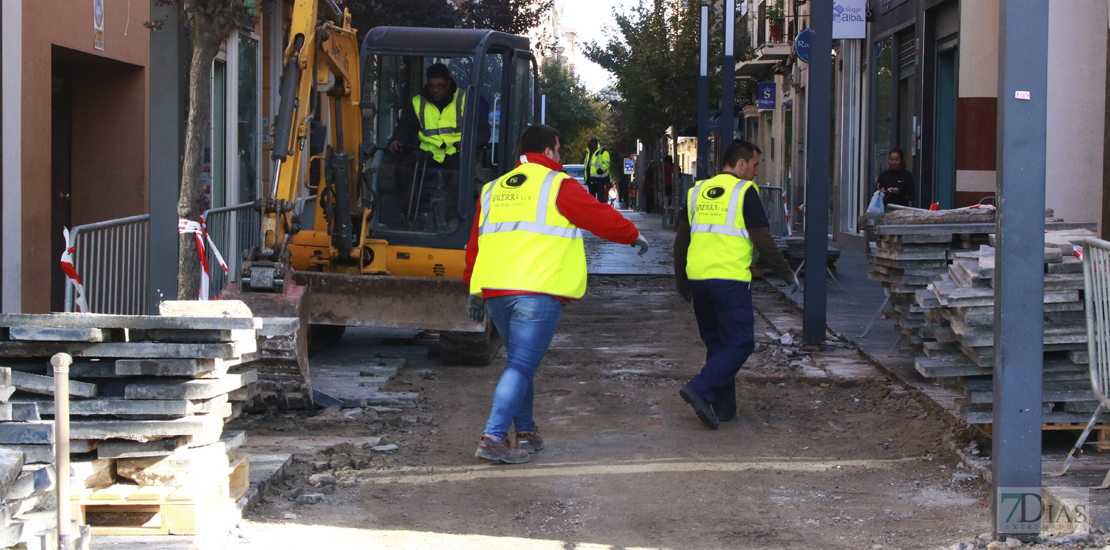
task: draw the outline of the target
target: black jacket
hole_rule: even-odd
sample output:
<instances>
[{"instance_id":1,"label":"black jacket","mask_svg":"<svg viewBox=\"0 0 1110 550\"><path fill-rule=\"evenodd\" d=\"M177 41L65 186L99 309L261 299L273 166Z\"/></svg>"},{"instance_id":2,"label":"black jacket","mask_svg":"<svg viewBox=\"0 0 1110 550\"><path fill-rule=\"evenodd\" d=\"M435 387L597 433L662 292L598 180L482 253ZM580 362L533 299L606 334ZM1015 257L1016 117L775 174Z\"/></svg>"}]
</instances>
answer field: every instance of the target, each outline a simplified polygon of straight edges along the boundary
<instances>
[{"instance_id":1,"label":"black jacket","mask_svg":"<svg viewBox=\"0 0 1110 550\"><path fill-rule=\"evenodd\" d=\"M913 174L909 170L902 169L897 171L886 170L879 175L877 189L881 189L888 190L884 198L884 204L893 204L901 206L910 206L915 197L914 189L915 185ZM896 193L888 191L891 188L897 188L900 190Z\"/></svg>"}]
</instances>

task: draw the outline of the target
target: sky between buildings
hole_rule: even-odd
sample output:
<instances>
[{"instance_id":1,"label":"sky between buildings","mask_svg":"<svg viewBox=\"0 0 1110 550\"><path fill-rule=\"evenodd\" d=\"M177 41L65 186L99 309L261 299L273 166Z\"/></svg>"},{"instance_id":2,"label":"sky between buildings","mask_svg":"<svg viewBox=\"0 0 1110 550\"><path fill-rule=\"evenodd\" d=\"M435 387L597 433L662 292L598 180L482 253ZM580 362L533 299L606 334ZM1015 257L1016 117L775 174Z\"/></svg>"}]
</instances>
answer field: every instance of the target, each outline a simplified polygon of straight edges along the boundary
<instances>
[{"instance_id":1,"label":"sky between buildings","mask_svg":"<svg viewBox=\"0 0 1110 550\"><path fill-rule=\"evenodd\" d=\"M614 7L619 7L635 5L639 0L562 0L564 7L564 24L575 28L578 34L579 54L571 58L577 74L588 89L596 92L608 85L612 75L601 67L589 61L582 53L586 44L593 41L603 45L607 40L603 31L606 27L615 28L612 15Z\"/></svg>"}]
</instances>

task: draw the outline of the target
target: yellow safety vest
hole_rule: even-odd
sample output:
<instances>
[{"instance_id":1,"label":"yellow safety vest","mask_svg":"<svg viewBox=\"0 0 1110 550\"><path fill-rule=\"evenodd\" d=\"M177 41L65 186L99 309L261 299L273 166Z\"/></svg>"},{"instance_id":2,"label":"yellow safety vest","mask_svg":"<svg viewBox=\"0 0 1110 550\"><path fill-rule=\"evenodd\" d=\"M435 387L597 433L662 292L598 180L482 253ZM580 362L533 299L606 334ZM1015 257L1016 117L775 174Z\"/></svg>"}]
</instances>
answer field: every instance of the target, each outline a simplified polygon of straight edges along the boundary
<instances>
[{"instance_id":1,"label":"yellow safety vest","mask_svg":"<svg viewBox=\"0 0 1110 550\"><path fill-rule=\"evenodd\" d=\"M744 195L751 189L758 194L758 187L751 181L744 181L729 173L722 173L708 180L701 181L690 190L687 201L688 218L691 230L691 240L688 250L686 272L690 280L723 279L751 282L751 268L754 248L749 236L743 214Z\"/></svg>"},{"instance_id":2,"label":"yellow safety vest","mask_svg":"<svg viewBox=\"0 0 1110 550\"><path fill-rule=\"evenodd\" d=\"M598 150L594 152L587 151L587 155L584 164L586 167L586 173L587 177L603 177L607 175L610 167L610 157L607 150L599 146Z\"/></svg>"},{"instance_id":3,"label":"yellow safety vest","mask_svg":"<svg viewBox=\"0 0 1110 550\"><path fill-rule=\"evenodd\" d=\"M561 182L570 176L534 163L525 163L483 187L479 217L479 250L470 285L470 294L478 294L484 289L526 291L577 299L585 295L587 274L582 232L558 211L556 201Z\"/></svg>"},{"instance_id":4,"label":"yellow safety vest","mask_svg":"<svg viewBox=\"0 0 1110 550\"><path fill-rule=\"evenodd\" d=\"M465 93L456 90L451 102L442 111L434 105L430 105L427 99L421 94L413 98L413 104L421 129L419 133L420 148L431 153L435 161L442 163L446 156L457 153L462 134L463 108L465 101Z\"/></svg>"}]
</instances>

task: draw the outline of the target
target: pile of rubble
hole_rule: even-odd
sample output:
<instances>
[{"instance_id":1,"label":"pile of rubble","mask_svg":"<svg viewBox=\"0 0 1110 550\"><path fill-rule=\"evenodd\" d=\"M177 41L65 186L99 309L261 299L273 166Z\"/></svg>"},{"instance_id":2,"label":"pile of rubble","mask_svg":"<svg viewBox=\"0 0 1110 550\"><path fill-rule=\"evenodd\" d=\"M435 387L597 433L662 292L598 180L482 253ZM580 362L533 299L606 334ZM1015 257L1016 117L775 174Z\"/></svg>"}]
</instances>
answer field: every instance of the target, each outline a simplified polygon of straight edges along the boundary
<instances>
[{"instance_id":1,"label":"pile of rubble","mask_svg":"<svg viewBox=\"0 0 1110 550\"><path fill-rule=\"evenodd\" d=\"M12 548L46 550L58 549L56 474L53 465L37 465L25 464L23 452L0 448L0 538L0 548ZM89 546L90 534L89 526L73 520L69 530L69 548L86 550Z\"/></svg>"}]
</instances>

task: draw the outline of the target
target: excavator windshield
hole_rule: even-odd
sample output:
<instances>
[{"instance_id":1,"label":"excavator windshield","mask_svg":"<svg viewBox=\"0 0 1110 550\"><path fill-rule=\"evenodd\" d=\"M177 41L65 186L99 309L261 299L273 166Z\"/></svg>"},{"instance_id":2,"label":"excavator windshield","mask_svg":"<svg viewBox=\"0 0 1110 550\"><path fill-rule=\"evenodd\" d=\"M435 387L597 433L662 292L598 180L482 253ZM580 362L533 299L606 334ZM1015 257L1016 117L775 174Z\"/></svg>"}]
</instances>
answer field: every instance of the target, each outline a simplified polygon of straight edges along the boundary
<instances>
[{"instance_id":1,"label":"excavator windshield","mask_svg":"<svg viewBox=\"0 0 1110 550\"><path fill-rule=\"evenodd\" d=\"M533 121L535 86L535 66L531 53L506 45L481 40L481 35L500 34L487 31L427 30L460 39L473 40L473 51L414 51L412 30L391 29L377 36L373 30L367 44L376 41L382 52L362 51L362 89L363 145L376 151L367 168L373 210L371 232L385 236L394 242L405 235L440 238L440 246L463 248L482 185L513 167L515 138L524 127ZM430 37L423 47L434 48L435 43ZM391 54L394 48L411 51ZM385 44L390 37L397 37L395 43Z\"/></svg>"}]
</instances>

